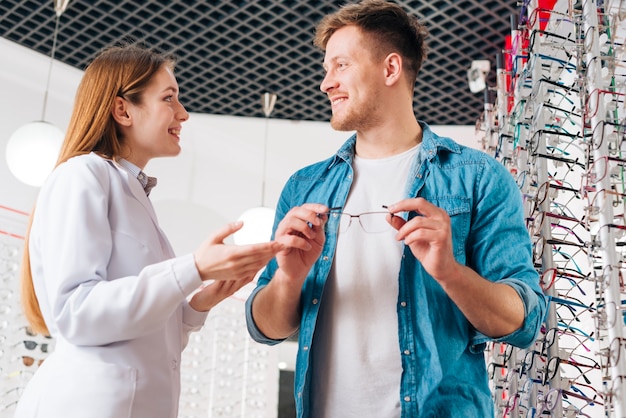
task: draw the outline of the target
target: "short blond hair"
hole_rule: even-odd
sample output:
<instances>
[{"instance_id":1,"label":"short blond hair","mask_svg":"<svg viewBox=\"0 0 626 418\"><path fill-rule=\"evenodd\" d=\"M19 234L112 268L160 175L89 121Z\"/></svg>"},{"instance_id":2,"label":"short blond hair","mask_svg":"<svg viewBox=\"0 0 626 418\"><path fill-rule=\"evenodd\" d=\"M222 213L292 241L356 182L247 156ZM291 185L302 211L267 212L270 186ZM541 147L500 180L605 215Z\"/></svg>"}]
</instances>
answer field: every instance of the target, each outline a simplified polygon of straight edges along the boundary
<instances>
[{"instance_id":1,"label":"short blond hair","mask_svg":"<svg viewBox=\"0 0 626 418\"><path fill-rule=\"evenodd\" d=\"M407 73L407 78L414 83L427 53L426 39L428 35L427 28L414 16L409 15L398 5L392 2L377 0L365 0L358 3L345 5L335 12L324 17L317 26L314 40L314 44L322 50L325 50L329 39L337 30L350 25L358 27L366 37L370 38L367 44L372 46L372 53L374 57L381 58L392 52L398 53L403 59L404 69Z\"/></svg>"}]
</instances>

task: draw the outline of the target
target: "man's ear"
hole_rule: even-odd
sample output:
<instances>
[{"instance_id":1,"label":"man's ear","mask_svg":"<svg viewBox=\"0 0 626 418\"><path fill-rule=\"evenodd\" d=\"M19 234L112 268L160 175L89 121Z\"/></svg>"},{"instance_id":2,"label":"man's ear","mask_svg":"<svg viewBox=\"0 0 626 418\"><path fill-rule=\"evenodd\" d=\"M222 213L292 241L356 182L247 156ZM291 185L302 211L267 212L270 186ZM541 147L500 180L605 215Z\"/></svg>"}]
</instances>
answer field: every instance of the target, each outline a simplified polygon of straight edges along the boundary
<instances>
[{"instance_id":1,"label":"man's ear","mask_svg":"<svg viewBox=\"0 0 626 418\"><path fill-rule=\"evenodd\" d=\"M385 74L386 84L390 86L396 83L400 80L403 71L402 62L402 57L398 54L394 52L389 54L385 59Z\"/></svg>"},{"instance_id":2,"label":"man's ear","mask_svg":"<svg viewBox=\"0 0 626 418\"><path fill-rule=\"evenodd\" d=\"M116 96L112 107L112 115L114 119L119 125L124 126L130 126L132 123L132 119L128 110L128 102L124 99L122 97Z\"/></svg>"}]
</instances>

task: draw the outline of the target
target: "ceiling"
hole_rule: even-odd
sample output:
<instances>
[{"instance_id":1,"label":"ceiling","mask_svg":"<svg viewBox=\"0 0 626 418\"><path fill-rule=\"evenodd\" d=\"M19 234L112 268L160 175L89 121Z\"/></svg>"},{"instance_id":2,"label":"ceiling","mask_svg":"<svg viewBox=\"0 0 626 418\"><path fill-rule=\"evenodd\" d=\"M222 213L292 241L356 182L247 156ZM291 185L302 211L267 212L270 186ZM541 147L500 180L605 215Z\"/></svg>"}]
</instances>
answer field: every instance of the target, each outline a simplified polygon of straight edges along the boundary
<instances>
[{"instance_id":1,"label":"ceiling","mask_svg":"<svg viewBox=\"0 0 626 418\"><path fill-rule=\"evenodd\" d=\"M323 74L321 65L324 55L312 45L315 26L324 15L335 10L346 1L316 0L232 0L228 1L166 0L71 0L60 18L55 59L83 70L100 48L119 41L137 41L178 56L177 75L181 91L181 100L190 112L263 118L261 96L266 91L276 93L278 97L272 118L295 120L329 121L330 108L325 96L319 89ZM487 78L492 86L495 82L495 56L504 47L504 38L510 31L510 16L519 12L515 0L418 0L395 0L422 19L429 29L429 55L418 77L414 101L416 116L432 125L473 125L483 110L483 93L470 93L466 74L472 60L490 60L492 70ZM46 55L51 55L56 18L53 0L0 0L0 36Z\"/></svg>"}]
</instances>

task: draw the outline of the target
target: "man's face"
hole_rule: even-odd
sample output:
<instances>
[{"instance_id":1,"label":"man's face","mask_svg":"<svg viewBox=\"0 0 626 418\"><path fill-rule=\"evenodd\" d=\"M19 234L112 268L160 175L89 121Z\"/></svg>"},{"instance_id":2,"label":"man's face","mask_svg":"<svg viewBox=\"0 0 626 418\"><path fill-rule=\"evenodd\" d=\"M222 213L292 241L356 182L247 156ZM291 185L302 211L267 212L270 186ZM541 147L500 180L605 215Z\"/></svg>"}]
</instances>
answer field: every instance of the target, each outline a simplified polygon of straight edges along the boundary
<instances>
[{"instance_id":1,"label":"man's face","mask_svg":"<svg viewBox=\"0 0 626 418\"><path fill-rule=\"evenodd\" d=\"M324 62L324 67L326 74L320 86L321 90L326 93L331 103L332 114L331 125L334 129L341 131L362 131L377 124L379 90L384 84L384 68L381 62L374 61L366 40L361 31L355 26L346 26L333 33L326 46Z\"/></svg>"}]
</instances>

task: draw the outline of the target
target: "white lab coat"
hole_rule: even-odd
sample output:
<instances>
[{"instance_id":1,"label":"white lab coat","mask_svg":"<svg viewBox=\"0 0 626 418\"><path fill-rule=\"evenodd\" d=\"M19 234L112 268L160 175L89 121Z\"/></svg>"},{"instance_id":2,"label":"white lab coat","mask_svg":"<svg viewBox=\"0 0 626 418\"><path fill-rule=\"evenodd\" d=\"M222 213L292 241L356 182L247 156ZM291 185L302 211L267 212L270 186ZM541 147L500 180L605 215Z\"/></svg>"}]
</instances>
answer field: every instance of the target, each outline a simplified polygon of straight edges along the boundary
<instances>
[{"instance_id":1,"label":"white lab coat","mask_svg":"<svg viewBox=\"0 0 626 418\"><path fill-rule=\"evenodd\" d=\"M40 191L30 235L30 251L33 280L44 318L56 342L55 351L40 367L28 385L19 403L15 418L49 417L54 418L176 418L178 409L181 353L188 340L188 332L201 328L207 314L194 311L185 298L202 284L191 254L175 258L170 244L158 225L154 210L139 182L117 163L92 153L73 158L56 168Z\"/></svg>"}]
</instances>

